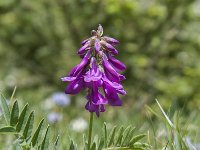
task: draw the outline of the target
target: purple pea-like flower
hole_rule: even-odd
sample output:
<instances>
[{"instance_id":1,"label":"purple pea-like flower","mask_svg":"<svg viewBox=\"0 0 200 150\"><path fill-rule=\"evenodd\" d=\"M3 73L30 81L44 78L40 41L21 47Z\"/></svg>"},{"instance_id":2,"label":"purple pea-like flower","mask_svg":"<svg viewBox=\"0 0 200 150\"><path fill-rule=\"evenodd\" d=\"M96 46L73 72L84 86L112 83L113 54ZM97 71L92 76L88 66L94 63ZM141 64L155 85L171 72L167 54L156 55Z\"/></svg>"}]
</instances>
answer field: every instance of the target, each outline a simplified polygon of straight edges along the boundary
<instances>
[{"instance_id":1,"label":"purple pea-like flower","mask_svg":"<svg viewBox=\"0 0 200 150\"><path fill-rule=\"evenodd\" d=\"M86 110L90 112L95 112L98 117L101 112L105 112L105 105L108 104L112 106L121 106L122 102L118 94L125 95L126 92L120 82L125 79L125 76L121 75L120 72L125 70L126 66L120 61L113 57L119 53L115 47L120 42L115 39L110 37L103 36L103 29L100 24L96 32L95 29L91 32L93 36L85 40L81 43L82 47L77 51L82 60L79 64L74 67L66 77L60 78L64 81L67 81L71 83L66 87L65 92L67 94L75 94L79 93L82 89L87 89L87 97L86 95L87 102L85 106Z\"/></svg>"},{"instance_id":2,"label":"purple pea-like flower","mask_svg":"<svg viewBox=\"0 0 200 150\"><path fill-rule=\"evenodd\" d=\"M126 66L121 62L113 57L114 56L108 55L108 60L109 62L117 72L118 72L122 71L126 69Z\"/></svg>"},{"instance_id":3,"label":"purple pea-like flower","mask_svg":"<svg viewBox=\"0 0 200 150\"><path fill-rule=\"evenodd\" d=\"M116 45L119 44L119 41L115 39L110 37L104 36L103 39L108 43L112 45Z\"/></svg>"},{"instance_id":4,"label":"purple pea-like flower","mask_svg":"<svg viewBox=\"0 0 200 150\"><path fill-rule=\"evenodd\" d=\"M101 41L102 46L108 51L112 54L116 55L117 53L118 55L118 51L110 44L105 41Z\"/></svg>"}]
</instances>

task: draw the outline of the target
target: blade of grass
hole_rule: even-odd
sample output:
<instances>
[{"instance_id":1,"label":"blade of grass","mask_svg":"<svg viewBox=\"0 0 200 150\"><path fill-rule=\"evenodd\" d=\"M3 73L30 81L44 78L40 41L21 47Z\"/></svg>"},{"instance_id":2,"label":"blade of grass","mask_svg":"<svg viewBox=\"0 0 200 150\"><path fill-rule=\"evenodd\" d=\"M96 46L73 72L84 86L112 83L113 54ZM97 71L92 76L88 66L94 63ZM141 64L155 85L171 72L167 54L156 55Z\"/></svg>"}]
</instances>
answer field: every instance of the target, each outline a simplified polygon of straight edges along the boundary
<instances>
[{"instance_id":1,"label":"blade of grass","mask_svg":"<svg viewBox=\"0 0 200 150\"><path fill-rule=\"evenodd\" d=\"M168 117L160 104L157 99L155 99L157 104L158 104L159 107L162 113L167 121L167 123L171 126L169 127L174 128L174 126L170 119Z\"/></svg>"}]
</instances>

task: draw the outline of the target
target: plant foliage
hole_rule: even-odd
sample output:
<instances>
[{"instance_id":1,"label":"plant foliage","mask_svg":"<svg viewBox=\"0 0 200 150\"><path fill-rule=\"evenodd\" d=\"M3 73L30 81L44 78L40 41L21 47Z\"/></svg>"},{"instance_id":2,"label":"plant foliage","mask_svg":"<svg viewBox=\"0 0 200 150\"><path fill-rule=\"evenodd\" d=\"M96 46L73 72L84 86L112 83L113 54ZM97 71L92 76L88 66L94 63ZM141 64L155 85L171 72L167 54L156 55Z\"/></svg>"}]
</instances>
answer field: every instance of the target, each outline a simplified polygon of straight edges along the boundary
<instances>
[{"instance_id":1,"label":"plant foliage","mask_svg":"<svg viewBox=\"0 0 200 150\"><path fill-rule=\"evenodd\" d=\"M192 144L188 145L185 140L187 134L184 132L183 125L181 128L180 121L180 117L178 113L176 112L175 111L173 122L164 110L158 101L157 99L156 102L162 114L158 114L160 113L154 111L154 110L147 106L145 107L149 110L148 111L152 113L162 120L165 126L167 135L167 144L162 148L165 149L170 148L170 150L188 150L192 149L196 150L196 149Z\"/></svg>"},{"instance_id":2,"label":"plant foliage","mask_svg":"<svg viewBox=\"0 0 200 150\"><path fill-rule=\"evenodd\" d=\"M104 133L101 138L97 138L99 137L96 135L90 148L90 150L148 150L152 147L147 143L140 142L140 140L144 138L147 135L143 134L135 135L135 130L136 128L132 126L129 126L125 128L122 126L118 128L115 126L112 128L110 132L108 132L106 123L104 123L103 132ZM83 136L83 140L84 150L87 150L88 148L87 141L85 137L86 136ZM71 150L77 150L77 145L72 141L71 140L70 149Z\"/></svg>"},{"instance_id":3,"label":"plant foliage","mask_svg":"<svg viewBox=\"0 0 200 150\"><path fill-rule=\"evenodd\" d=\"M34 124L34 111L29 112L29 107L27 103L22 109L21 111L19 108L18 101L16 100L10 110L9 105L8 105L6 100L3 95L0 95L0 107L1 105L3 115L5 119L5 125L1 126L0 130L0 134L11 134L15 135L16 140L13 142L12 147L15 149L19 150L26 149L26 150L33 149L43 150L50 149L56 149L58 146L58 136L54 144L50 144L50 139L49 135L50 135L49 125L46 126L48 127L44 127L44 119L41 120L35 131L33 130Z\"/></svg>"}]
</instances>

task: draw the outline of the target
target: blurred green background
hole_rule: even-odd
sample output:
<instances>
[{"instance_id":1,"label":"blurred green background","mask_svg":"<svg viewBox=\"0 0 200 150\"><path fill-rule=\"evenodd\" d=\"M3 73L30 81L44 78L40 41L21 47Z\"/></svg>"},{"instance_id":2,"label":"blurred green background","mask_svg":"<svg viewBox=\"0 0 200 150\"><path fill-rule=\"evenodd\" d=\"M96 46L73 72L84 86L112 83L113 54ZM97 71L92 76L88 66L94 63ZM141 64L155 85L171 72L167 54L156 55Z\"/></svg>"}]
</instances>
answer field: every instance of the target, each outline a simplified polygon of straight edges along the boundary
<instances>
[{"instance_id":1,"label":"blurred green background","mask_svg":"<svg viewBox=\"0 0 200 150\"><path fill-rule=\"evenodd\" d=\"M116 47L119 51L118 58L127 65L127 69L124 73L127 79L123 83L128 94L122 98L124 102L124 106L120 108L115 108L107 107L109 115L103 113L100 118L104 121L114 120L120 124L123 120L127 123L142 124L138 118L145 115L144 106L146 104L154 106L154 99L157 98L164 108L169 108L171 105L177 109L180 108L185 116L189 116L193 112L199 112L200 108L200 0L87 0L0 0L0 90L8 96L10 96L15 86L17 86L16 96L23 103L29 102L32 107L39 108L38 116L45 115L49 112L43 110L43 103L50 95L56 91L64 91L66 84L60 81L61 77L67 75L70 69L75 65L80 62L80 58L76 54L81 41L89 37L91 29L96 29L99 23L104 27L104 35L110 36L120 40L120 45ZM77 116L88 118L88 114L84 109L84 92L78 96L71 96L72 102L64 111L68 121Z\"/></svg>"}]
</instances>

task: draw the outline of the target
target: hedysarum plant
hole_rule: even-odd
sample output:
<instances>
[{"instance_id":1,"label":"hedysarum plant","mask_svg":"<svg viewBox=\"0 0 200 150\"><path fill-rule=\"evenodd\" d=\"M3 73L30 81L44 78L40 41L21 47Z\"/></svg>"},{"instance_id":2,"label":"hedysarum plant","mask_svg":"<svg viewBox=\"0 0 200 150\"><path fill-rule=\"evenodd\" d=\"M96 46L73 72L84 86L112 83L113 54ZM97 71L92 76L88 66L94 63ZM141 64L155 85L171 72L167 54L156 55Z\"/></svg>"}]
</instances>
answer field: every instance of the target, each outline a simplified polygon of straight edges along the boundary
<instances>
[{"instance_id":1,"label":"hedysarum plant","mask_svg":"<svg viewBox=\"0 0 200 150\"><path fill-rule=\"evenodd\" d=\"M120 72L126 69L125 65L114 57L119 52L113 47L120 43L116 39L109 37L103 36L103 29L101 25L99 25L97 31L94 30L91 32L92 36L82 42L82 47L78 50L78 54L83 60L71 70L68 76L62 78L62 81L67 81L71 83L66 87L65 92L67 94L75 94L79 93L82 89L87 89L87 97L86 95L87 101L85 108L90 112L95 112L98 117L100 113L105 111L105 107L104 105L108 104L112 106L121 106L122 104L118 94L126 95L126 92L120 82L125 79L125 76L121 75Z\"/></svg>"},{"instance_id":2,"label":"hedysarum plant","mask_svg":"<svg viewBox=\"0 0 200 150\"><path fill-rule=\"evenodd\" d=\"M94 111L99 118L100 112L105 112L105 105L108 104L112 106L121 106L122 104L118 94L125 95L126 92L120 82L125 79L125 76L121 75L120 72L126 69L125 65L114 57L119 52L115 48L115 46L120 43L116 39L109 37L103 36L103 27L99 24L97 31L92 30L91 34L92 36L82 42L82 47L78 50L78 54L82 59L80 63L73 68L70 72L68 76L62 78L62 81L68 81L69 83L65 90L65 94L75 94L79 93L82 89L87 89L87 93L86 98L88 100L85 107L91 113L90 118L89 132L88 141L88 150L90 149L92 131L93 117L93 113Z\"/></svg>"}]
</instances>

